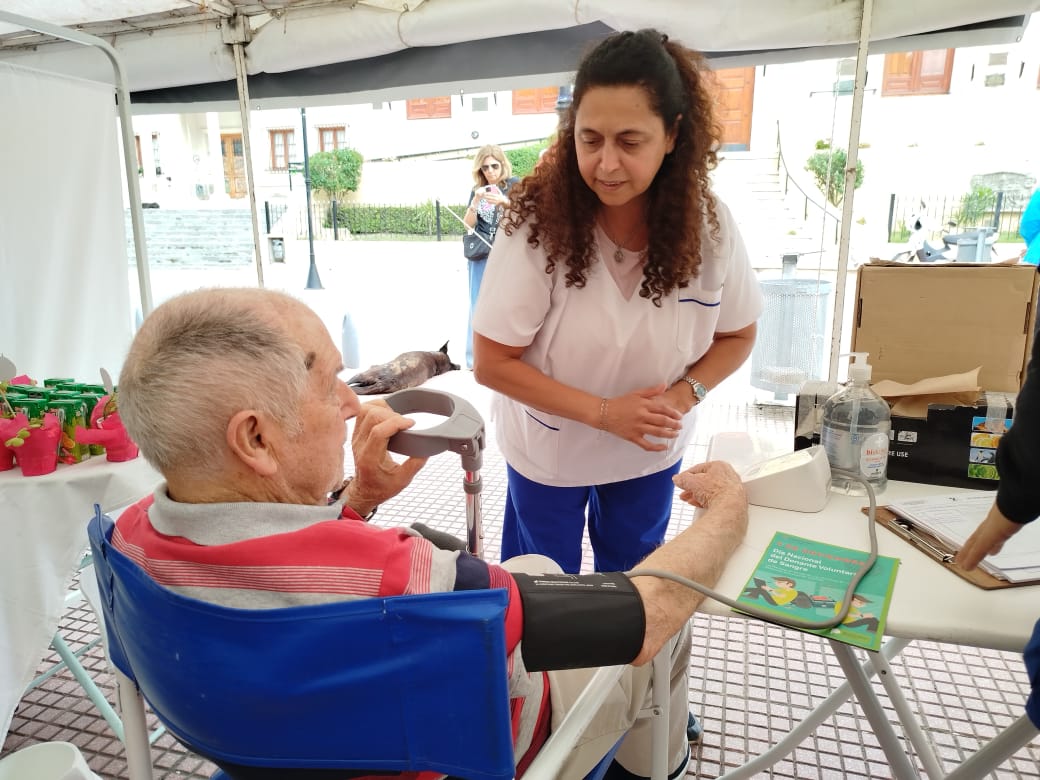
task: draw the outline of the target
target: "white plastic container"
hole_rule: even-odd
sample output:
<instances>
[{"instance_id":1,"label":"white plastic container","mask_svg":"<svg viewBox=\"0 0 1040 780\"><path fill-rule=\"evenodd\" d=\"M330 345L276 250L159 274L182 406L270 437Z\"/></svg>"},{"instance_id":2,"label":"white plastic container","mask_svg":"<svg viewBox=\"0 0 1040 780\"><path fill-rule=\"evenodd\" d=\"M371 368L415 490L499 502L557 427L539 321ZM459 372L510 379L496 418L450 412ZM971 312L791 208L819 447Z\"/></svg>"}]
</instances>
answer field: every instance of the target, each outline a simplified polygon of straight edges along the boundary
<instances>
[{"instance_id":1,"label":"white plastic container","mask_svg":"<svg viewBox=\"0 0 1040 780\"><path fill-rule=\"evenodd\" d=\"M77 747L69 742L45 742L32 745L5 756L0 762L0 780L101 780L101 778L90 770L85 760Z\"/></svg>"},{"instance_id":2,"label":"white plastic container","mask_svg":"<svg viewBox=\"0 0 1040 780\"><path fill-rule=\"evenodd\" d=\"M849 367L849 382L844 388L829 398L822 407L821 441L826 451L832 471L831 489L853 495L862 495L867 492L862 484L836 472L842 470L860 474L868 480L876 494L881 493L887 485L887 462L890 442L891 414L889 404L871 389L869 383L873 369L866 361L867 353L852 353L853 361Z\"/></svg>"}]
</instances>

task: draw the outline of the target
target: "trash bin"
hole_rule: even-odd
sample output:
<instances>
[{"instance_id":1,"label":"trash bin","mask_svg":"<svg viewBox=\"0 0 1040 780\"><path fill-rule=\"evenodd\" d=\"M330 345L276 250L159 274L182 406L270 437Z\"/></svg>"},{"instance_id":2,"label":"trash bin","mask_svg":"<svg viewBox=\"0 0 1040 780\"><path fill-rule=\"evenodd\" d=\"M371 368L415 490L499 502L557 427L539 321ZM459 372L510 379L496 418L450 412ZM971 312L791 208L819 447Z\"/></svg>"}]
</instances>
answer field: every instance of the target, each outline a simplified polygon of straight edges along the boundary
<instances>
[{"instance_id":1,"label":"trash bin","mask_svg":"<svg viewBox=\"0 0 1040 780\"><path fill-rule=\"evenodd\" d=\"M831 281L783 278L760 282L766 306L758 323L756 342L752 354L751 385L757 388L774 392L776 400L785 400L788 394L796 394L801 384L808 379L824 378L825 334L827 319L831 309Z\"/></svg>"},{"instance_id":2,"label":"trash bin","mask_svg":"<svg viewBox=\"0 0 1040 780\"><path fill-rule=\"evenodd\" d=\"M992 246L996 239L994 227L984 227L956 236L956 243L957 251L956 262L990 262L992 255Z\"/></svg>"},{"instance_id":3,"label":"trash bin","mask_svg":"<svg viewBox=\"0 0 1040 780\"><path fill-rule=\"evenodd\" d=\"M284 242L281 237L269 237L270 249L270 258L272 262L284 262L285 256Z\"/></svg>"}]
</instances>

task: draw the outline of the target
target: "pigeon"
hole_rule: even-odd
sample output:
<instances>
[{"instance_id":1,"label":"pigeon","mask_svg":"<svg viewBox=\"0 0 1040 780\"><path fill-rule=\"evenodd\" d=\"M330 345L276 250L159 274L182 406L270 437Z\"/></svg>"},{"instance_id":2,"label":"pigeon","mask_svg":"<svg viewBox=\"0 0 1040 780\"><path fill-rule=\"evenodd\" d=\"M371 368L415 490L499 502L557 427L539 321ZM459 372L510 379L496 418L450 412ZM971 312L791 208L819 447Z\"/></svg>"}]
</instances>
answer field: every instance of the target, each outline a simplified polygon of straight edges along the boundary
<instances>
[{"instance_id":1,"label":"pigeon","mask_svg":"<svg viewBox=\"0 0 1040 780\"><path fill-rule=\"evenodd\" d=\"M357 394L362 395L391 393L406 388L419 386L434 376L453 370L459 370L460 366L451 362L447 350L447 342L437 351L410 351L402 353L387 363L374 365L350 378L347 383Z\"/></svg>"}]
</instances>

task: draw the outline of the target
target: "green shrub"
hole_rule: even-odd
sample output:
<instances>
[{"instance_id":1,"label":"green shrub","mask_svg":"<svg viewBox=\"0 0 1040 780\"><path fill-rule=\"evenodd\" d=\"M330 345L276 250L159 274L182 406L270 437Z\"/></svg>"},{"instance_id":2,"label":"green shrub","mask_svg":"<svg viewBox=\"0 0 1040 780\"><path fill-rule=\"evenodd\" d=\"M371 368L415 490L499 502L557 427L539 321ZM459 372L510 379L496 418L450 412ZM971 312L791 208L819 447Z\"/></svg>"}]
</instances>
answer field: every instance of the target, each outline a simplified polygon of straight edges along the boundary
<instances>
[{"instance_id":1,"label":"green shrub","mask_svg":"<svg viewBox=\"0 0 1040 780\"><path fill-rule=\"evenodd\" d=\"M436 215L436 205L431 201L413 206L348 204L337 205L337 222L339 227L346 228L353 235L359 236L383 234L433 236L437 234ZM462 235L465 231L464 226L441 206L441 235ZM323 218L324 227L331 228L331 208ZM467 207L463 205L449 205L457 214L462 215Z\"/></svg>"},{"instance_id":2,"label":"green shrub","mask_svg":"<svg viewBox=\"0 0 1040 780\"><path fill-rule=\"evenodd\" d=\"M537 143L514 149L506 150L505 153L511 164L513 175L522 178L530 173L538 162L540 152L548 146L548 140Z\"/></svg>"},{"instance_id":3,"label":"green shrub","mask_svg":"<svg viewBox=\"0 0 1040 780\"><path fill-rule=\"evenodd\" d=\"M977 226L983 222L984 217L995 209L996 201L996 194L991 188L977 185L972 188L971 192L962 196L960 208L953 219L960 227Z\"/></svg>"},{"instance_id":4,"label":"green shrub","mask_svg":"<svg viewBox=\"0 0 1040 780\"><path fill-rule=\"evenodd\" d=\"M362 154L353 149L346 148L328 152L320 152L313 155L308 159L311 188L326 194L330 199L343 200L346 193L357 191L360 179L363 160Z\"/></svg>"},{"instance_id":5,"label":"green shrub","mask_svg":"<svg viewBox=\"0 0 1040 780\"><path fill-rule=\"evenodd\" d=\"M893 230L889 238L889 243L904 243L908 241L910 236L910 230L904 225L900 225Z\"/></svg>"},{"instance_id":6,"label":"green shrub","mask_svg":"<svg viewBox=\"0 0 1040 780\"><path fill-rule=\"evenodd\" d=\"M828 202L835 206L839 206L844 198L845 190L845 171L847 164L847 153L842 147L827 151L817 151L808 159L805 168L812 173L820 191L825 193ZM863 162L857 159L854 189L862 185L864 175Z\"/></svg>"}]
</instances>

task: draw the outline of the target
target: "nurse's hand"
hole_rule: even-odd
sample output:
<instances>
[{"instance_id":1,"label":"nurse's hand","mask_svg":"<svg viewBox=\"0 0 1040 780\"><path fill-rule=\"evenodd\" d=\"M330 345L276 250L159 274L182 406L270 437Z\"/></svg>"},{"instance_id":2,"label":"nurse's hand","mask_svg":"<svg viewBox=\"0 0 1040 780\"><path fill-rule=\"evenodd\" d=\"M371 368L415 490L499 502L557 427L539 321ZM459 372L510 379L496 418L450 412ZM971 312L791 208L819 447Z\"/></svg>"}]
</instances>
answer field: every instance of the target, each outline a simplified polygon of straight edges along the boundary
<instances>
[{"instance_id":1,"label":"nurse's hand","mask_svg":"<svg viewBox=\"0 0 1040 780\"><path fill-rule=\"evenodd\" d=\"M652 440L648 437L667 440L676 438L681 430L683 416L663 396L666 385L657 385L605 400L600 409L600 428L632 443L647 451L666 451L669 445L665 442Z\"/></svg>"}]
</instances>

